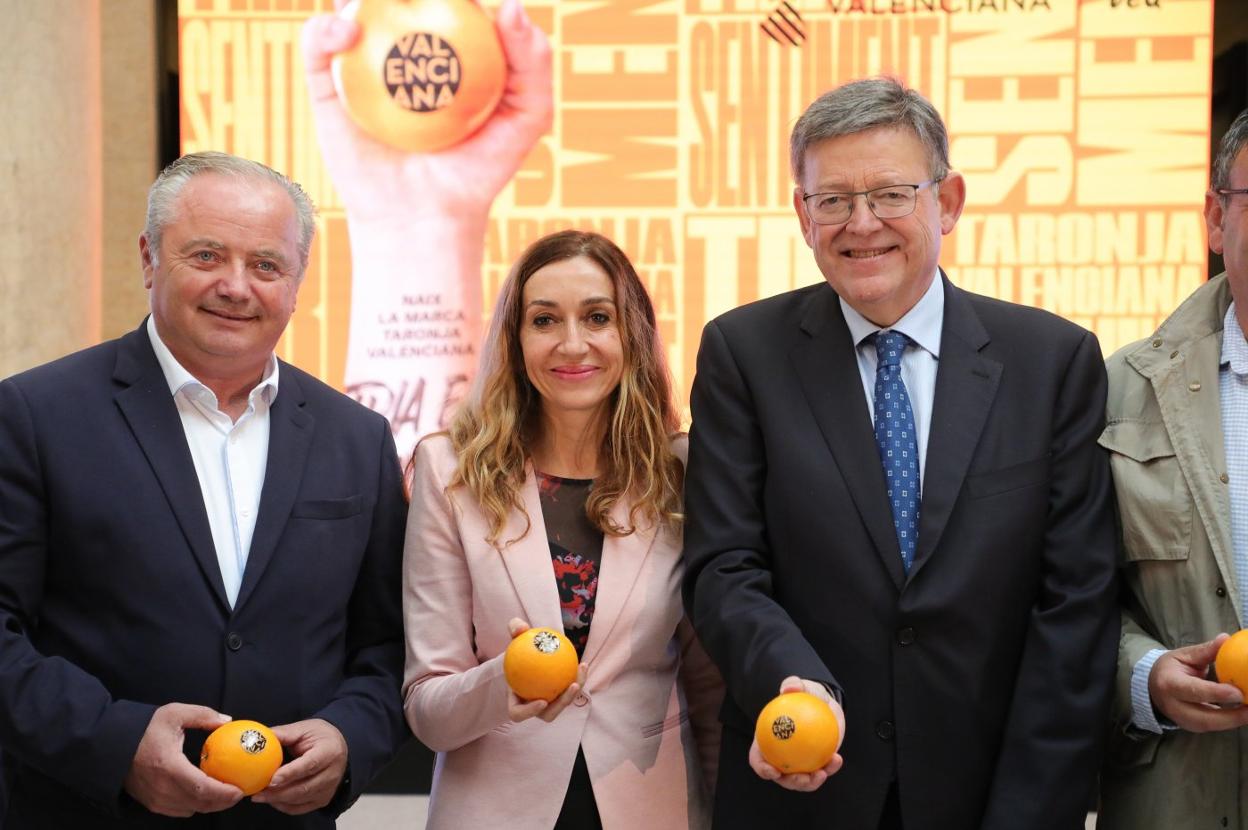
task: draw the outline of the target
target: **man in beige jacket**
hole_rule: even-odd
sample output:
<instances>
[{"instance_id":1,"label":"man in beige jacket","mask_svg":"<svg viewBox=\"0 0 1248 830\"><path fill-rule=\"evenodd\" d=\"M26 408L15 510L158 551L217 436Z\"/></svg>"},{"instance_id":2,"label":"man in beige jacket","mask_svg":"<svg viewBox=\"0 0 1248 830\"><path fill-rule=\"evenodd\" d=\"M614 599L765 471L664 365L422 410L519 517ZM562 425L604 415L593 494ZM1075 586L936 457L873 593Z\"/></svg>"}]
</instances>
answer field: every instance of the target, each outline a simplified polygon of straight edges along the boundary
<instances>
[{"instance_id":1,"label":"man in beige jacket","mask_svg":"<svg viewBox=\"0 0 1248 830\"><path fill-rule=\"evenodd\" d=\"M1210 249L1224 256L1226 271L1199 288L1147 339L1122 348L1108 361L1109 387L1106 428L1099 442L1109 450L1121 519L1124 583L1114 730L1103 776L1099 829L1248 828L1248 712L1238 689L1213 681L1209 668L1227 633L1240 629L1248 612L1248 341L1248 116L1246 110L1227 131L1215 162L1205 209Z\"/></svg>"}]
</instances>

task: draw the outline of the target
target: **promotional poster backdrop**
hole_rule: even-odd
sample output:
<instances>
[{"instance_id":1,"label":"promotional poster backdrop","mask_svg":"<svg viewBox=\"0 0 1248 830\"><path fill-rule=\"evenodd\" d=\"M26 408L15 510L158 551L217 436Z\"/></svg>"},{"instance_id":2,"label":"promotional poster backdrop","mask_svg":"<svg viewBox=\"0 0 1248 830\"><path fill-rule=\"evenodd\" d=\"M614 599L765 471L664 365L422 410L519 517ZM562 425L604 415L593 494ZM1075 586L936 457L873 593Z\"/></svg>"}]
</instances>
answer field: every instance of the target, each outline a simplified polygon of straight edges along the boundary
<instances>
[{"instance_id":1,"label":"promotional poster backdrop","mask_svg":"<svg viewBox=\"0 0 1248 830\"><path fill-rule=\"evenodd\" d=\"M686 403L702 326L733 306L822 280L793 213L787 142L792 122L818 94L853 78L892 74L923 91L943 114L951 135L951 162L967 180L968 202L956 231L944 241L941 263L955 284L976 292L1051 310L1095 331L1106 353L1150 333L1206 276L1207 253L1202 211L1208 173L1213 0L706 0L526 0L526 12L550 37L554 51L555 124L492 208L482 276L487 314L508 267L535 237L569 226L611 236L632 258L653 296L682 406ZM263 161L303 184L320 209L320 225L298 307L278 354L341 389L350 336L387 377L401 377L409 363L445 351L448 371L462 371L465 350L454 316L421 309L422 297L401 297L369 327L349 333L352 274L344 211L321 161L303 78L299 29L309 14L333 9L331 0L179 0L182 151L223 150ZM392 419L404 453L419 434L439 428L447 408L394 392L380 396L347 390ZM421 251L411 251L411 268L419 268Z\"/></svg>"}]
</instances>

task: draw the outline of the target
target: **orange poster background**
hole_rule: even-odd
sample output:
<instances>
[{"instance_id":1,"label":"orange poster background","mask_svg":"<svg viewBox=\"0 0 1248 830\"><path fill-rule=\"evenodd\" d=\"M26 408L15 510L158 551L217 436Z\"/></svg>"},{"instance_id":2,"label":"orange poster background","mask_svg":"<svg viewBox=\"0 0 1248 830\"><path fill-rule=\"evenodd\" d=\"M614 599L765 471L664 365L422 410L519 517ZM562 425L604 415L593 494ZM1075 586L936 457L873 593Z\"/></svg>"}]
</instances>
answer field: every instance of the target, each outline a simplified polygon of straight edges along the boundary
<instances>
[{"instance_id":1,"label":"orange poster background","mask_svg":"<svg viewBox=\"0 0 1248 830\"><path fill-rule=\"evenodd\" d=\"M788 0L802 20L791 24L797 45L770 36L761 26L778 4L748 0L625 1L531 0L525 7L555 45L555 124L493 207L483 275L488 307L509 264L537 235L568 226L596 229L615 238L634 260L653 295L682 401L687 395L702 324L726 308L821 279L792 214L786 140L791 123L816 94L853 77L895 73L930 96L950 127L952 162L968 180L968 206L954 235L946 240L941 262L955 282L974 291L1050 309L1096 331L1106 352L1149 333L1205 277L1207 250L1200 212L1207 183L1213 0L861 0ZM309 14L333 7L328 0L180 0L182 150L220 149L261 160L302 183L321 209L321 224L298 309L278 354L340 387L343 379L351 285L349 244L342 209L320 159L302 77L298 29Z\"/></svg>"}]
</instances>

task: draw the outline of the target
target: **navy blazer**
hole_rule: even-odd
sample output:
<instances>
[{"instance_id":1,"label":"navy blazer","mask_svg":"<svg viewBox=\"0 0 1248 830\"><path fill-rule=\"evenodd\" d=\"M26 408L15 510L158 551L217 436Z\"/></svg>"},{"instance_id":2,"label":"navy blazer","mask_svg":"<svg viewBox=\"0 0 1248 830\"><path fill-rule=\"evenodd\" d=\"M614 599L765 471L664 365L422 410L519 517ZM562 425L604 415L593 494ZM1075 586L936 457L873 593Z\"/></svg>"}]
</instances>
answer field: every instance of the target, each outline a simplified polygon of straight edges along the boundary
<instances>
[{"instance_id":1,"label":"navy blazer","mask_svg":"<svg viewBox=\"0 0 1248 830\"><path fill-rule=\"evenodd\" d=\"M717 828L772 826L775 817L827 827L875 830L894 781L906 830L1050 830L1083 827L1106 729L1117 642L1112 507L1107 458L1096 442L1103 424L1107 380L1095 336L1051 314L966 293L944 280L944 315L915 561L904 571L852 339L833 289L822 283L733 310L708 324L703 335L692 397L693 422L686 488L686 604L701 641L722 669L727 686L715 821ZM847 722L843 769L813 794L791 793L754 775L745 759L758 712L789 673L841 688Z\"/></svg>"},{"instance_id":2,"label":"navy blazer","mask_svg":"<svg viewBox=\"0 0 1248 830\"><path fill-rule=\"evenodd\" d=\"M234 609L227 602L201 492L179 416L145 329L0 381L0 745L12 784L6 827L329 827L407 737L399 690L403 665L400 595L401 548L406 509L395 448L386 420L289 364L281 364L279 393L272 403L268 461L250 554ZM237 718L280 724L318 716L337 726L349 744L349 784L328 809L294 819L247 800L225 813L179 821L151 815L122 792L123 779L155 707L170 702L202 704ZM203 733L188 733L187 755L197 760Z\"/></svg>"}]
</instances>

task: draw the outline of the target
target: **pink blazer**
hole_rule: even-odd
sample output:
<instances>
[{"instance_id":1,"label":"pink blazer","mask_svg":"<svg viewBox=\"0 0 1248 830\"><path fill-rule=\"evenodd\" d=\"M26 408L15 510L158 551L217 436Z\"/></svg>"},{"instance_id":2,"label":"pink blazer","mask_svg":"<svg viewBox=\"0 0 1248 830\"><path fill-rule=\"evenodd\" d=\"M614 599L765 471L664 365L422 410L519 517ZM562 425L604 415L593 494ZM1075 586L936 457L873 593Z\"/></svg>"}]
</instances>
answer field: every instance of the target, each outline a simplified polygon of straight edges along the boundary
<instances>
[{"instance_id":1,"label":"pink blazer","mask_svg":"<svg viewBox=\"0 0 1248 830\"><path fill-rule=\"evenodd\" d=\"M457 463L447 436L425 439L417 449L404 559L403 596L407 651L404 687L405 715L415 735L437 753L427 828L507 827L548 829L557 820L579 745L583 749L604 828L709 828L711 798L719 738L718 709L723 693L719 675L696 641L681 606L681 539L668 528L642 528L627 537L605 537L595 611L583 660L588 667L585 689L551 724L536 718L512 724L501 657L509 641L507 621L514 616L562 631L560 607L535 476L529 468L520 496L531 523L528 533L519 510L511 514L499 540L519 539L500 551L486 541L489 522L463 487L445 493ZM620 524L627 520L627 506L620 504L613 515ZM684 459L687 443L682 435L672 448Z\"/></svg>"}]
</instances>

